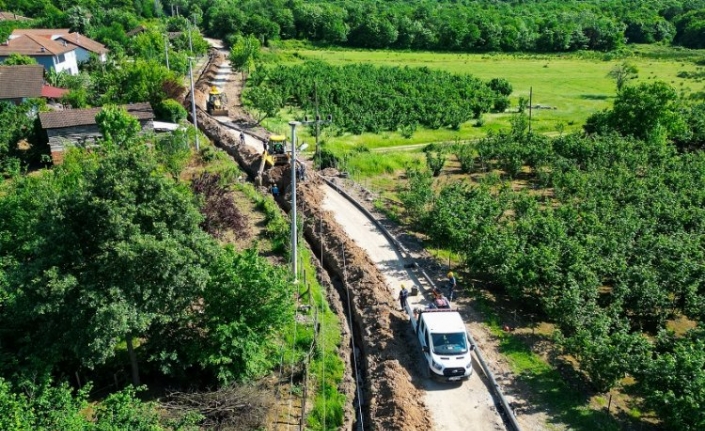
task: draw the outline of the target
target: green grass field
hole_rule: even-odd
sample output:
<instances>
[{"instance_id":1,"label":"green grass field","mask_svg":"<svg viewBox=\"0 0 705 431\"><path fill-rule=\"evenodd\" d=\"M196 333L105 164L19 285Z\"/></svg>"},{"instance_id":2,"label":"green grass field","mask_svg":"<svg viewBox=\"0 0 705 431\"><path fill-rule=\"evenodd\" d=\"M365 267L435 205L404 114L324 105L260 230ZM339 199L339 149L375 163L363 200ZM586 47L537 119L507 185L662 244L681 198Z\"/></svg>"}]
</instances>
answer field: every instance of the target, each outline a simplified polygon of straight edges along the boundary
<instances>
[{"instance_id":1,"label":"green grass field","mask_svg":"<svg viewBox=\"0 0 705 431\"><path fill-rule=\"evenodd\" d=\"M516 108L519 97L528 97L532 88L532 103L556 109L533 109L532 114L532 130L541 133L553 133L578 130L592 113L611 106L616 92L615 82L606 76L614 66L625 60L635 64L639 70L639 77L635 82L650 82L661 80L686 93L703 91L705 83L676 77L679 71L694 71L699 69L692 60L705 58L705 52L646 46L631 47L632 51L617 58L613 54L590 53L558 54L475 54L331 49L286 46L273 49L274 57L286 64L308 59L315 59L338 65L357 63L368 63L379 65L420 67L425 66L450 72L471 74L482 79L505 78L513 85L512 104ZM324 137L332 148L352 147L362 144L371 149L432 142L477 139L492 131L509 128L509 114L485 114L482 127L475 127L474 121L463 124L459 130L431 130L419 129L409 140L396 133L331 136Z\"/></svg>"}]
</instances>

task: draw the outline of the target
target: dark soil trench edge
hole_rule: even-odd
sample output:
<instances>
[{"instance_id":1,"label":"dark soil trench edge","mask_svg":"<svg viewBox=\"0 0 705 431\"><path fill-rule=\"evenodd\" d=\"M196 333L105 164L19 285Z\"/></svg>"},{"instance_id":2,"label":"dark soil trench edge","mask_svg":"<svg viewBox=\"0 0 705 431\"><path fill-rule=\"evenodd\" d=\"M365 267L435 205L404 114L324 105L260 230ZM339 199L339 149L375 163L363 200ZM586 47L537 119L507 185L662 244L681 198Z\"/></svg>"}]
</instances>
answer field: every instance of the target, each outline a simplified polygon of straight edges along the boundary
<instances>
[{"instance_id":1,"label":"dark soil trench edge","mask_svg":"<svg viewBox=\"0 0 705 431\"><path fill-rule=\"evenodd\" d=\"M426 430L432 429L428 411L422 401L421 392L410 383L411 379L407 371L391 358L385 350L388 344L396 344L390 329L388 308L382 309L378 306L387 302L388 298L380 298L380 293L386 293L386 287L381 274L363 251L345 236L343 230L321 208L322 197L318 202L308 202L307 197L318 195L311 188L320 188L320 180L312 179L300 188L297 198L304 204L304 213L309 220L318 220L317 226L307 223L304 228L304 234L316 256L320 259L321 244L324 250L323 265L319 265L318 277L327 288L332 284L336 289L327 289L329 304L346 326L340 328L343 338L340 354L346 365L345 376L338 390L349 400L353 400L356 392L356 383L352 374L352 353L350 348L349 319L352 319L356 345L360 350L360 368L365 382L363 391L363 421L365 429L394 430L414 429L421 425ZM220 123L212 119L199 109L197 114L199 127L209 138L230 155L251 178L255 175L259 162L259 154L248 147L240 147ZM353 430L355 414L352 403L348 403L345 408L344 430ZM351 295L352 316L348 316L344 305L349 291ZM281 178L285 190L288 176L284 173ZM345 248L345 269L343 265L342 252ZM341 281L336 283L330 283L330 279Z\"/></svg>"}]
</instances>

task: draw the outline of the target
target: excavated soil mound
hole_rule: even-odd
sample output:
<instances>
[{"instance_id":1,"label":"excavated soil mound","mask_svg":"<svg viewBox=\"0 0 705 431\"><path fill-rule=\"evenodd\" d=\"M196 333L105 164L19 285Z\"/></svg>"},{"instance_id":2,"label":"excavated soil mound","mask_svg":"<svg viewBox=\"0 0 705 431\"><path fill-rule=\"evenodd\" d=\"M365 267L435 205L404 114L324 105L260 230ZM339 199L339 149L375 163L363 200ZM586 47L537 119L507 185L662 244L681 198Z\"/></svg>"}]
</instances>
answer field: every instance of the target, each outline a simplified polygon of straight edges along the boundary
<instances>
[{"instance_id":1,"label":"excavated soil mound","mask_svg":"<svg viewBox=\"0 0 705 431\"><path fill-rule=\"evenodd\" d=\"M349 299L355 340L360 352L359 364L364 374L362 401L365 428L388 431L399 430L433 430L429 413L423 403L423 394L413 383L409 370L415 368L414 359L408 353L408 338L394 335L403 332L398 329L409 324L392 311L396 306L390 302L390 295L382 275L363 250L350 240L329 212L322 210L324 184L317 176L309 175L309 179L297 186L297 197L305 217L304 233L314 251L318 253L323 249L323 255L319 257L325 267L338 280L336 284L344 304ZM260 161L260 153L254 149L240 144L223 125L212 119L199 109L197 114L200 127L209 138L229 153L252 178L256 175ZM276 182L282 190L287 190L290 183L290 171L288 166L274 168L267 171L263 183ZM196 100L205 102L205 94L209 89L208 85L199 83L196 90ZM217 70L220 62L216 58L205 72L205 79ZM352 385L347 382L339 389L352 399ZM289 196L284 196L280 203L289 211ZM349 349L348 343L343 345L343 349ZM248 132L256 137L261 134ZM351 334L343 334L345 340Z\"/></svg>"},{"instance_id":2,"label":"excavated soil mound","mask_svg":"<svg viewBox=\"0 0 705 431\"><path fill-rule=\"evenodd\" d=\"M396 337L394 326L402 321L390 312L396 304L390 304L390 295L381 273L363 250L350 240L329 212L321 210L323 201L322 182L316 177L297 187L297 199L305 203L303 207L307 222L304 227L306 236L313 250L323 250L322 263L330 271L338 275L342 281L344 301L349 296L356 342L361 350L362 364L366 375L363 399L368 424L379 430L429 430L433 428L429 414L422 401L423 395L414 385L408 370L414 368L413 359L408 356L408 340L402 337ZM401 365L400 360L407 362Z\"/></svg>"}]
</instances>

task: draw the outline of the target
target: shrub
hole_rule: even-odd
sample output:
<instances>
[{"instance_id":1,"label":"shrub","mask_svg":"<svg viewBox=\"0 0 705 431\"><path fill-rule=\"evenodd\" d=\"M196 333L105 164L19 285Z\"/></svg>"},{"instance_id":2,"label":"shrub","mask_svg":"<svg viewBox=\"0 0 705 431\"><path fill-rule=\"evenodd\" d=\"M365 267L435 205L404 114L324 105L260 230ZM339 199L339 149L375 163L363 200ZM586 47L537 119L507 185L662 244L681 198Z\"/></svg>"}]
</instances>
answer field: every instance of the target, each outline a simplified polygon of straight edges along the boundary
<instances>
[{"instance_id":1,"label":"shrub","mask_svg":"<svg viewBox=\"0 0 705 431\"><path fill-rule=\"evenodd\" d=\"M509 81L503 78L493 78L488 82L488 86L494 91L501 95L505 96L509 96L513 91L512 86Z\"/></svg>"},{"instance_id":2,"label":"shrub","mask_svg":"<svg viewBox=\"0 0 705 431\"><path fill-rule=\"evenodd\" d=\"M156 106L155 112L155 116L157 119L174 123L178 123L187 118L187 110L177 101L173 99L165 99Z\"/></svg>"},{"instance_id":3,"label":"shrub","mask_svg":"<svg viewBox=\"0 0 705 431\"><path fill-rule=\"evenodd\" d=\"M327 149L320 149L319 153L315 159L315 162L319 169L334 168L338 168L341 164L341 159L335 154L331 151Z\"/></svg>"}]
</instances>

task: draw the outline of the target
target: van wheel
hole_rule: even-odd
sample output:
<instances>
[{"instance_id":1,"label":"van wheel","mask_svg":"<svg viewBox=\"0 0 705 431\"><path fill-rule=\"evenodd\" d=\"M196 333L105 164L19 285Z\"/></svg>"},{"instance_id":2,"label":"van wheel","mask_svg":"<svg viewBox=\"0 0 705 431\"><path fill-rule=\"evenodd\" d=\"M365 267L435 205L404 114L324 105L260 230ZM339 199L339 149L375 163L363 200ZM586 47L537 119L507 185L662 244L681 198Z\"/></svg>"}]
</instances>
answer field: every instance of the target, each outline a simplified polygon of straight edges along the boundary
<instances>
[{"instance_id":1,"label":"van wheel","mask_svg":"<svg viewBox=\"0 0 705 431\"><path fill-rule=\"evenodd\" d=\"M426 363L422 370L422 377L425 379L430 379L431 377L431 373L430 369Z\"/></svg>"}]
</instances>

